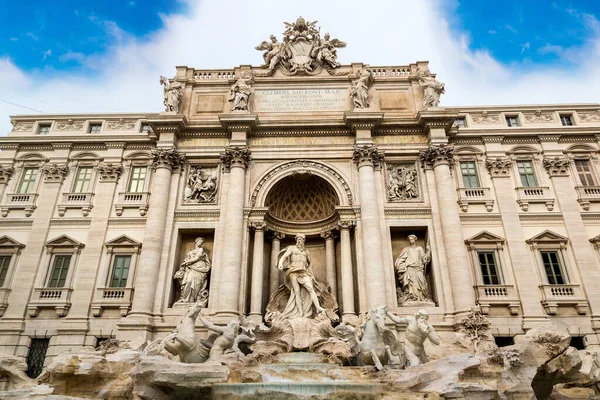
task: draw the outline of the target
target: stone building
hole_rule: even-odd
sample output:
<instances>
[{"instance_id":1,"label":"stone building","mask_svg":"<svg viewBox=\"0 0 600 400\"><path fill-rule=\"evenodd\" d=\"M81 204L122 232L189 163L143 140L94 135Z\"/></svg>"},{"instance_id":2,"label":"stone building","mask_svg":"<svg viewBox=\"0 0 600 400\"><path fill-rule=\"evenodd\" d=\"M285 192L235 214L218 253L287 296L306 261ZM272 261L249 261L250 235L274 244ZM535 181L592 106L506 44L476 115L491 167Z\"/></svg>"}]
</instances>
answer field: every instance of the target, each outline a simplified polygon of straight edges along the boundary
<instances>
[{"instance_id":1,"label":"stone building","mask_svg":"<svg viewBox=\"0 0 600 400\"><path fill-rule=\"evenodd\" d=\"M276 38L259 46L265 52L265 66L212 70L177 67L174 79L163 79L166 112L142 114L24 115L10 117L14 129L0 139L0 352L28 358L33 348L47 348L48 358L73 347L94 345L111 336L140 345L172 331L191 300L205 300L205 315L217 324L241 315L261 323L271 296L282 282L276 255L299 234L305 234L315 279L325 283L338 302L340 319L352 322L371 307L383 305L400 316L425 308L438 333L452 332L459 317L477 303L492 322L492 334L504 341L538 326L562 326L585 346L597 346L600 326L600 167L599 162L600 104L462 107L437 107L444 85L428 72L427 61L398 66L338 65L335 50L345 44L332 40L316 54L303 55L301 45L284 58ZM187 294L181 264L188 258L198 236L206 258ZM416 235L416 246L429 255L402 269L397 258L409 246L409 234Z\"/></svg>"}]
</instances>

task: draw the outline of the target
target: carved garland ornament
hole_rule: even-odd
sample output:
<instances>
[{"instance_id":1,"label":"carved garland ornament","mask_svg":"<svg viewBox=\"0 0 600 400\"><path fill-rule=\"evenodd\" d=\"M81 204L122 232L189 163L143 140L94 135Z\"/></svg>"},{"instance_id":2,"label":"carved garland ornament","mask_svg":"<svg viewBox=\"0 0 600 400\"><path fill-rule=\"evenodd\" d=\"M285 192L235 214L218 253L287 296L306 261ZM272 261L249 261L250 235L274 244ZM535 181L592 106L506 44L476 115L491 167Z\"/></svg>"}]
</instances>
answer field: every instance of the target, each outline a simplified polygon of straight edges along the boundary
<instances>
[{"instance_id":1,"label":"carved garland ornament","mask_svg":"<svg viewBox=\"0 0 600 400\"><path fill-rule=\"evenodd\" d=\"M75 122L73 119L69 119L65 122L60 122L56 124L56 129L60 131L78 131L83 129L83 122L77 121L79 122Z\"/></svg>"},{"instance_id":2,"label":"carved garland ornament","mask_svg":"<svg viewBox=\"0 0 600 400\"><path fill-rule=\"evenodd\" d=\"M14 123L13 126L13 131L17 132L21 132L30 131L33 129L33 123L27 123L22 122L18 123Z\"/></svg>"},{"instance_id":3,"label":"carved garland ornament","mask_svg":"<svg viewBox=\"0 0 600 400\"><path fill-rule=\"evenodd\" d=\"M220 159L223 164L227 170L233 167L237 167L246 169L251 158L251 153L248 147L238 146L232 146L225 148L225 152L221 154Z\"/></svg>"},{"instance_id":4,"label":"carved garland ornament","mask_svg":"<svg viewBox=\"0 0 600 400\"><path fill-rule=\"evenodd\" d=\"M577 114L582 122L589 122L600 121L600 111L594 111L596 112L591 112L585 113L581 112Z\"/></svg>"},{"instance_id":5,"label":"carved garland ornament","mask_svg":"<svg viewBox=\"0 0 600 400\"><path fill-rule=\"evenodd\" d=\"M429 167L434 167L438 165L443 163L447 164L452 165L453 161L454 151L454 145L431 145L428 149L420 151L419 156L421 162L422 168Z\"/></svg>"},{"instance_id":6,"label":"carved garland ornament","mask_svg":"<svg viewBox=\"0 0 600 400\"><path fill-rule=\"evenodd\" d=\"M122 118L116 121L109 121L107 124L107 128L110 130L131 130L135 128L135 121L127 120L126 120Z\"/></svg>"},{"instance_id":7,"label":"carved garland ornament","mask_svg":"<svg viewBox=\"0 0 600 400\"><path fill-rule=\"evenodd\" d=\"M358 168L365 166L374 166L378 165L382 163L384 158L384 152L380 151L374 146L355 146L353 156L353 161L357 164Z\"/></svg>"},{"instance_id":8,"label":"carved garland ornament","mask_svg":"<svg viewBox=\"0 0 600 400\"><path fill-rule=\"evenodd\" d=\"M545 123L554 122L554 118L553 114L544 114L540 111L542 110L537 110L532 114L526 114L525 113L524 118L526 122L537 123Z\"/></svg>"},{"instance_id":9,"label":"carved garland ornament","mask_svg":"<svg viewBox=\"0 0 600 400\"><path fill-rule=\"evenodd\" d=\"M10 178L14 170L13 166L11 165L1 166L0 164L0 184L6 184Z\"/></svg>"},{"instance_id":10,"label":"carved garland ornament","mask_svg":"<svg viewBox=\"0 0 600 400\"><path fill-rule=\"evenodd\" d=\"M510 168L512 164L512 160L506 159L497 158L495 159L488 159L486 162L486 166L490 173L491 177L510 177Z\"/></svg>"},{"instance_id":11,"label":"carved garland ornament","mask_svg":"<svg viewBox=\"0 0 600 400\"><path fill-rule=\"evenodd\" d=\"M349 205L353 205L353 201L352 192L349 186L345 180L337 171L326 165L313 161L301 160L294 161L279 165L274 168L265 175L257 184L253 192L251 199L251 206L254 207L259 193L264 185L276 175L282 171L290 169L301 168L305 169L310 167L322 170L327 174L335 178L343 188L346 193Z\"/></svg>"},{"instance_id":12,"label":"carved garland ornament","mask_svg":"<svg viewBox=\"0 0 600 400\"><path fill-rule=\"evenodd\" d=\"M489 124L498 123L499 121L499 114L495 114L491 115L486 111L483 111L480 116L472 116L472 119L474 123L481 124Z\"/></svg>"},{"instance_id":13,"label":"carved garland ornament","mask_svg":"<svg viewBox=\"0 0 600 400\"><path fill-rule=\"evenodd\" d=\"M544 166L547 170L548 174L552 177L557 176L569 176L569 169L570 161L566 158L554 157L556 158L544 158L543 163Z\"/></svg>"},{"instance_id":14,"label":"carved garland ornament","mask_svg":"<svg viewBox=\"0 0 600 400\"><path fill-rule=\"evenodd\" d=\"M67 165L62 164L47 164L39 168L44 175L44 181L48 183L62 182L67 173L68 173L68 169Z\"/></svg>"},{"instance_id":15,"label":"carved garland ornament","mask_svg":"<svg viewBox=\"0 0 600 400\"><path fill-rule=\"evenodd\" d=\"M155 148L151 150L153 158L152 168L155 169L160 168L164 168L173 169L178 167L182 165L185 161L185 156L177 151L173 148L162 149L160 148Z\"/></svg>"}]
</instances>

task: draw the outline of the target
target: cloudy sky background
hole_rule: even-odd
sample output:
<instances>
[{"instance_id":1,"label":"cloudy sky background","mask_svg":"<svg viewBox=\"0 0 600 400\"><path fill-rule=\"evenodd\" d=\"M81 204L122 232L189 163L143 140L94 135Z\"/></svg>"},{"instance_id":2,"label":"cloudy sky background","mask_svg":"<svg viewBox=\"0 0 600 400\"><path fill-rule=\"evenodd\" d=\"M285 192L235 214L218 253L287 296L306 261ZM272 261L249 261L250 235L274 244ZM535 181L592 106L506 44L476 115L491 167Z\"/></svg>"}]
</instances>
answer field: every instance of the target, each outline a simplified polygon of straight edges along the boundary
<instances>
[{"instance_id":1,"label":"cloudy sky background","mask_svg":"<svg viewBox=\"0 0 600 400\"><path fill-rule=\"evenodd\" d=\"M429 60L431 69L447 86L441 105L523 104L538 103L598 103L600 90L600 1L531 0L527 1L431 0L344 1L300 0L285 2L279 0L243 1L193 0L178 2L163 0L132 1L106 0L95 2L65 1L61 2L0 0L0 122L0 136L11 130L9 115L47 113L159 112L162 107L162 90L158 81L159 75L174 76L176 64L200 68L230 68L242 64L262 64L261 53L253 48L272 33L281 38L285 21L291 22L300 15L309 20L318 20L323 31L348 43L347 48L337 51L341 63L362 62L375 66L407 65L418 60Z\"/></svg>"}]
</instances>

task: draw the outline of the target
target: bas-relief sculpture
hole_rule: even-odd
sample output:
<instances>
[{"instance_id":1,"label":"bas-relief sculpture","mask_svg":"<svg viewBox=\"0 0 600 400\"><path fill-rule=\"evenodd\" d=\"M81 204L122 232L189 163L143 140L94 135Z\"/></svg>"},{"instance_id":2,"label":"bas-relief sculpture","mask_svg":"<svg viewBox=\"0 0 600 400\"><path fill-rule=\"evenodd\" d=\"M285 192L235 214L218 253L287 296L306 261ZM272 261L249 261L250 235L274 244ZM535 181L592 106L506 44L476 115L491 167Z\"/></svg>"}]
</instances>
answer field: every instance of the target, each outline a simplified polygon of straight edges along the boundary
<instances>
[{"instance_id":1,"label":"bas-relief sculpture","mask_svg":"<svg viewBox=\"0 0 600 400\"><path fill-rule=\"evenodd\" d=\"M170 83L166 77L162 76L160 78L160 84L164 86L164 98L163 103L165 107L165 112L173 112L178 113L183 95L183 85L179 83Z\"/></svg>"},{"instance_id":2,"label":"bas-relief sculpture","mask_svg":"<svg viewBox=\"0 0 600 400\"><path fill-rule=\"evenodd\" d=\"M285 72L292 75L301 74L309 74L318 72L319 67L323 67L329 70L335 69L341 65L337 61L337 48L344 48L346 43L337 39L332 39L328 32L321 38L320 29L316 27L317 21L307 21L300 16L294 23L285 23L286 29L283 35L283 42L278 42L274 35L270 35L270 41L264 41L255 48L263 52L264 64L261 68L268 68L267 76L273 73L276 67L280 67Z\"/></svg>"},{"instance_id":3,"label":"bas-relief sculpture","mask_svg":"<svg viewBox=\"0 0 600 400\"><path fill-rule=\"evenodd\" d=\"M251 71L243 71L241 76L234 84L230 89L229 101L232 102L232 111L249 111L249 99L252 92L251 86L254 82L253 75Z\"/></svg>"},{"instance_id":4,"label":"bas-relief sculpture","mask_svg":"<svg viewBox=\"0 0 600 400\"><path fill-rule=\"evenodd\" d=\"M417 180L417 172L413 165L387 165L387 193L388 201L395 202L402 201L408 199L419 198L419 192Z\"/></svg>"},{"instance_id":5,"label":"bas-relief sculpture","mask_svg":"<svg viewBox=\"0 0 600 400\"><path fill-rule=\"evenodd\" d=\"M350 90L350 95L352 99L354 109L362 109L369 108L369 90L373 82L373 78L372 73L368 68L364 70L358 70L356 73L356 79L351 83Z\"/></svg>"},{"instance_id":6,"label":"bas-relief sculpture","mask_svg":"<svg viewBox=\"0 0 600 400\"><path fill-rule=\"evenodd\" d=\"M426 268L431 259L431 250L428 242L425 250L420 246L416 244L417 236L412 234L408 238L410 245L404 248L396 259L394 264L398 277L399 288L398 295L398 302L401 306L416 302L432 302L430 293L426 277Z\"/></svg>"},{"instance_id":7,"label":"bas-relief sculpture","mask_svg":"<svg viewBox=\"0 0 600 400\"><path fill-rule=\"evenodd\" d=\"M189 251L179 269L175 274L174 278L180 282L181 293L180 298L176 303L197 303L203 308L207 307L209 294L207 289L208 281L208 275L212 265L210 260L206 251L202 246L204 242L204 238L200 237L195 240L195 247Z\"/></svg>"},{"instance_id":8,"label":"bas-relief sculpture","mask_svg":"<svg viewBox=\"0 0 600 400\"><path fill-rule=\"evenodd\" d=\"M189 171L185 189L184 190L184 201L191 203L214 203L217 191L217 185L218 181L217 176L217 168L208 168L197 166L192 166Z\"/></svg>"},{"instance_id":9,"label":"bas-relief sculpture","mask_svg":"<svg viewBox=\"0 0 600 400\"><path fill-rule=\"evenodd\" d=\"M445 85L441 82L432 77L429 69L422 70L424 71L419 71L417 75L419 79L419 84L424 88L422 108L426 110L432 107L438 107L440 102L440 96L445 93Z\"/></svg>"}]
</instances>

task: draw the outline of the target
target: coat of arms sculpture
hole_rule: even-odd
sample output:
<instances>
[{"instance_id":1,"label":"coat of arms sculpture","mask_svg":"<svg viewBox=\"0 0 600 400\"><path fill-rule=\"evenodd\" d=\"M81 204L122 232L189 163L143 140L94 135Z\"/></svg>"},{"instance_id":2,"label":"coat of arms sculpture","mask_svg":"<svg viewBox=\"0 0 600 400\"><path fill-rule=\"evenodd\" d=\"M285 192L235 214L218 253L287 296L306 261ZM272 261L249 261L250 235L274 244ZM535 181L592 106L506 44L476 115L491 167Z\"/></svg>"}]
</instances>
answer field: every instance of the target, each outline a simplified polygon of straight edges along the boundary
<instances>
[{"instance_id":1,"label":"coat of arms sculpture","mask_svg":"<svg viewBox=\"0 0 600 400\"><path fill-rule=\"evenodd\" d=\"M265 62L262 67L268 70L267 74L271 75L278 66L286 73L293 75L310 74L316 74L323 68L331 70L341 66L337 61L337 48L344 48L346 43L337 39L332 39L327 32L321 39L320 29L316 27L317 21L307 21L300 16L294 23L285 23L287 29L283 32L283 42L279 42L274 35L269 36L271 41L264 41L255 48L264 52L263 57Z\"/></svg>"}]
</instances>

